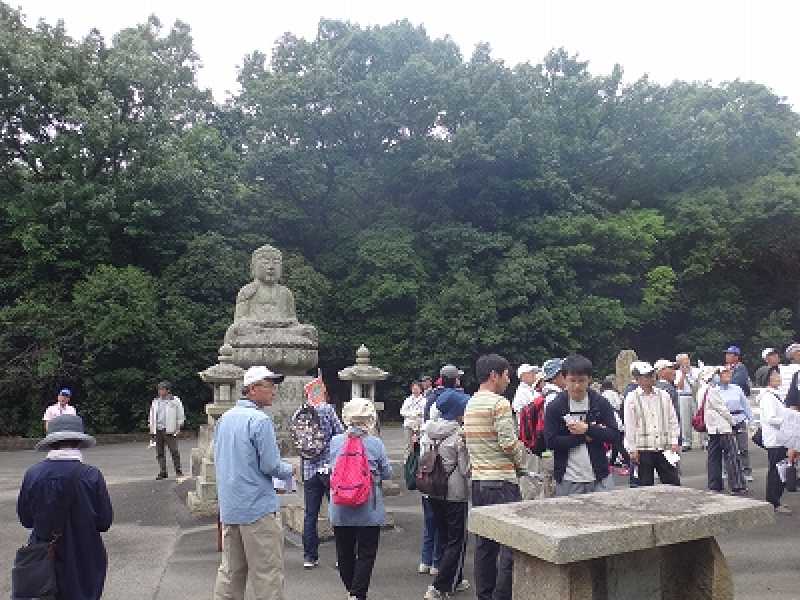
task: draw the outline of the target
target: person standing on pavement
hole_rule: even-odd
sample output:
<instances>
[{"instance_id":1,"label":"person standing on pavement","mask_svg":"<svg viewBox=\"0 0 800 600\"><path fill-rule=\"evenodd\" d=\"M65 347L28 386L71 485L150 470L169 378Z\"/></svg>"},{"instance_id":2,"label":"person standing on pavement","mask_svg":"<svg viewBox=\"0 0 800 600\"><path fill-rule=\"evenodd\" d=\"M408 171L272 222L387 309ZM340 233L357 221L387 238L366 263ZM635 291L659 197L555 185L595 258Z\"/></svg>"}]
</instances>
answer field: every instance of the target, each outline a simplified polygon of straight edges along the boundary
<instances>
[{"instance_id":1,"label":"person standing on pavement","mask_svg":"<svg viewBox=\"0 0 800 600\"><path fill-rule=\"evenodd\" d=\"M780 366L780 353L774 348L770 347L764 349L762 352L762 359L764 360L765 364L759 367L754 374L754 385L759 388L769 387L769 376L772 369Z\"/></svg>"},{"instance_id":2,"label":"person standing on pavement","mask_svg":"<svg viewBox=\"0 0 800 600\"><path fill-rule=\"evenodd\" d=\"M782 413L787 410L780 397L781 375L779 367L775 365L769 371L767 381L768 386L759 394L760 418L763 443L768 455L768 471L766 481L766 500L772 504L776 513L785 514L792 514L792 509L780 503L785 486L778 474L776 466L780 461L787 457L787 449L779 443L780 428L783 422ZM792 461L795 453L792 451Z\"/></svg>"},{"instance_id":3,"label":"person standing on pavement","mask_svg":"<svg viewBox=\"0 0 800 600\"><path fill-rule=\"evenodd\" d=\"M149 426L151 437L156 442L156 454L159 470L156 479L164 479L168 476L165 453L165 445L169 448L172 459L176 477L182 476L181 460L177 441L177 437L185 421L184 409L180 398L171 394L171 384L167 381L160 381L157 387L157 395L152 401L149 413Z\"/></svg>"},{"instance_id":4,"label":"person standing on pavement","mask_svg":"<svg viewBox=\"0 0 800 600\"><path fill-rule=\"evenodd\" d=\"M339 575L349 595L348 600L366 600L379 544L380 530L385 523L385 510L381 482L392 478L392 469L384 444L379 437L372 435L377 419L374 404L368 399L354 398L343 406L342 417L348 430L332 438L330 451L334 474L337 468L337 460L343 453L350 437L361 438L373 484L366 502L357 506L337 505L334 497L329 505L329 517L334 530Z\"/></svg>"},{"instance_id":5,"label":"person standing on pavement","mask_svg":"<svg viewBox=\"0 0 800 600\"><path fill-rule=\"evenodd\" d=\"M442 553L434 580L424 596L425 600L438 600L449 597L454 592L469 589L469 583L463 579L463 569L466 552L466 523L467 519L470 464L462 428L463 416L470 396L456 388L450 388L438 396L436 403L440 419L426 421L422 431L422 454L435 448L441 458L443 467L449 475L446 498L429 498Z\"/></svg>"},{"instance_id":6,"label":"person standing on pavement","mask_svg":"<svg viewBox=\"0 0 800 600\"><path fill-rule=\"evenodd\" d=\"M740 387L744 393L745 397L749 397L751 389L749 375L747 368L741 361L741 350L738 346L732 345L725 350L725 365L730 367L732 374L732 383Z\"/></svg>"},{"instance_id":7,"label":"person standing on pavement","mask_svg":"<svg viewBox=\"0 0 800 600\"><path fill-rule=\"evenodd\" d=\"M704 383L700 391L701 404L704 408L703 413L708 437L707 472L709 491L722 492L724 488L724 484L722 476L723 459L729 485L733 494L743 494L747 492L736 439L733 432L733 426L734 420L724 400L715 386L711 385L715 369L708 367L703 377Z\"/></svg>"},{"instance_id":8,"label":"person standing on pavement","mask_svg":"<svg viewBox=\"0 0 800 600\"><path fill-rule=\"evenodd\" d=\"M632 368L637 381L637 387L627 394L624 404L625 445L630 454L632 463L638 473L638 485L643 486L654 486L654 471L658 473L661 484L680 485L680 477L677 467L667 460L664 451L679 452L680 447L678 443L679 429L678 421L669 393L655 386L654 367L647 362L635 362Z\"/></svg>"},{"instance_id":9,"label":"person standing on pavement","mask_svg":"<svg viewBox=\"0 0 800 600\"><path fill-rule=\"evenodd\" d=\"M262 409L272 405L277 386L285 376L271 372L266 366L252 366L243 375L243 397L218 420L214 435L214 454L220 515L223 531L223 552L215 583L214 600L283 600L284 575L283 552L283 530L279 501L274 488L273 478L289 482L294 475L293 466L281 460L272 419Z\"/></svg>"},{"instance_id":10,"label":"person standing on pavement","mask_svg":"<svg viewBox=\"0 0 800 600\"><path fill-rule=\"evenodd\" d=\"M800 343L792 343L786 349L785 354L789 364L781 366L782 383L781 386L781 393L787 407L800 407Z\"/></svg>"},{"instance_id":11,"label":"person standing on pavement","mask_svg":"<svg viewBox=\"0 0 800 600\"><path fill-rule=\"evenodd\" d=\"M479 382L479 389L469 400L464 417L464 428L472 471L472 503L475 507L521 501L521 495L517 476L526 474L527 457L524 445L517 438L510 404L503 394L508 386L510 365L506 359L496 354L480 356L476 363L476 376ZM477 600L510 600L512 596L513 553L511 549L501 545L490 538L476 536L476 545L474 555L474 570Z\"/></svg>"},{"instance_id":12,"label":"person standing on pavement","mask_svg":"<svg viewBox=\"0 0 800 600\"><path fill-rule=\"evenodd\" d=\"M678 417L681 429L681 435L682 451L692 450L693 430L691 421L695 411L695 394L698 383L697 379L698 373L691 365L689 353L681 353L676 356L676 368L675 387L678 394Z\"/></svg>"},{"instance_id":13,"label":"person standing on pavement","mask_svg":"<svg viewBox=\"0 0 800 600\"><path fill-rule=\"evenodd\" d=\"M302 467L304 502L304 511L303 544L304 558L303 567L308 570L317 567L319 563L319 554L318 519L323 497L329 497L330 455L330 442L333 436L343 433L344 429L332 405L324 401L319 404L313 406L319 419L320 427L325 443L324 449L314 458L302 458ZM292 418L293 422L303 407L297 409Z\"/></svg>"},{"instance_id":14,"label":"person standing on pavement","mask_svg":"<svg viewBox=\"0 0 800 600\"><path fill-rule=\"evenodd\" d=\"M653 365L655 370L657 380L655 385L661 389L665 390L669 395L680 426L680 411L679 394L675 386L676 370L676 364L666 359L660 359ZM679 431L679 444L682 444L682 436Z\"/></svg>"},{"instance_id":15,"label":"person standing on pavement","mask_svg":"<svg viewBox=\"0 0 800 600\"><path fill-rule=\"evenodd\" d=\"M411 395L406 398L403 403L400 410L400 416L403 417L403 427L405 436L406 448L406 456L409 456L414 450L414 444L418 442L420 429L422 425L426 399L422 392L422 387L420 382L416 381L411 384Z\"/></svg>"},{"instance_id":16,"label":"person standing on pavement","mask_svg":"<svg viewBox=\"0 0 800 600\"><path fill-rule=\"evenodd\" d=\"M519 416L523 408L535 400L538 394L535 388L536 383L540 378L536 379L539 372L538 367L525 363L518 367L517 372L519 383L512 402L512 411L516 417L516 421L519 422Z\"/></svg>"},{"instance_id":17,"label":"person standing on pavement","mask_svg":"<svg viewBox=\"0 0 800 600\"><path fill-rule=\"evenodd\" d=\"M22 526L31 529L30 543L50 542L57 529L61 534L56 544L55 566L58 588L57 600L96 600L101 598L107 571L107 554L100 534L109 530L113 520L113 509L105 481L101 472L95 467L84 464L81 450L95 445L95 438L84 433L83 420L74 414L65 414L51 419L47 436L36 445L36 450L48 452L46 459L30 467L25 473L17 501L17 513Z\"/></svg>"},{"instance_id":18,"label":"person standing on pavement","mask_svg":"<svg viewBox=\"0 0 800 600\"><path fill-rule=\"evenodd\" d=\"M719 379L720 383L718 389L733 419L733 432L735 436L745 481L752 482L753 480L748 447L749 441L748 424L753 418L748 398L740 386L734 383L735 368L729 363L720 368Z\"/></svg>"},{"instance_id":19,"label":"person standing on pavement","mask_svg":"<svg viewBox=\"0 0 800 600\"><path fill-rule=\"evenodd\" d=\"M76 408L70 404L72 393L69 388L62 388L58 394L56 403L49 406L46 410L43 416L43 420L45 433L47 433L49 423L52 419L65 414L76 415Z\"/></svg>"},{"instance_id":20,"label":"person standing on pavement","mask_svg":"<svg viewBox=\"0 0 800 600\"><path fill-rule=\"evenodd\" d=\"M554 451L554 475L556 483L556 496L563 496L613 490L614 484L603 443L614 444L619 435L613 409L606 398L590 388L593 364L586 357L579 355L565 357L562 368L565 375L566 389L547 405L545 415L545 437L548 447Z\"/></svg>"}]
</instances>

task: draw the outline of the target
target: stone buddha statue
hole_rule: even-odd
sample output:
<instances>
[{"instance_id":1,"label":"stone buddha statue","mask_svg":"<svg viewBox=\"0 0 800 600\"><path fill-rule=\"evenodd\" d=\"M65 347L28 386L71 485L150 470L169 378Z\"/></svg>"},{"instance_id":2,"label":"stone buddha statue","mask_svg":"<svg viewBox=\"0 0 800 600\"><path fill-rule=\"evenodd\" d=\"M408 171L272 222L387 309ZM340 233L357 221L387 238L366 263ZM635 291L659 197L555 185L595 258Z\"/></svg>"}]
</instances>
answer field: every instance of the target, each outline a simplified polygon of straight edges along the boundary
<instances>
[{"instance_id":1,"label":"stone buddha statue","mask_svg":"<svg viewBox=\"0 0 800 600\"><path fill-rule=\"evenodd\" d=\"M252 255L251 264L252 281L241 288L237 297L233 324L226 331L224 343L229 344L234 348L260 348L271 347L316 349L318 345L318 336L315 327L299 323L296 314L294 296L290 289L278 283L282 273L282 253L268 244L255 250Z\"/></svg>"}]
</instances>

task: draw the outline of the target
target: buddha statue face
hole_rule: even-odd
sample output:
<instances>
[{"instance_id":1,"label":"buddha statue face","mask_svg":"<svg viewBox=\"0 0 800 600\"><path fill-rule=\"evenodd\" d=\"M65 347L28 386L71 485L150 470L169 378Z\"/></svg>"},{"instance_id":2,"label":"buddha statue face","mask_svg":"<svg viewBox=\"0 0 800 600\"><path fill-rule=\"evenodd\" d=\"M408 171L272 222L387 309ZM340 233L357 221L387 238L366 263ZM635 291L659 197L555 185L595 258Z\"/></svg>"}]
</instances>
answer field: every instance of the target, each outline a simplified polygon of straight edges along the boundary
<instances>
[{"instance_id":1,"label":"buddha statue face","mask_svg":"<svg viewBox=\"0 0 800 600\"><path fill-rule=\"evenodd\" d=\"M251 274L253 278L267 284L274 284L278 282L282 274L282 256L280 251L270 246L264 246L253 252L251 264Z\"/></svg>"}]
</instances>

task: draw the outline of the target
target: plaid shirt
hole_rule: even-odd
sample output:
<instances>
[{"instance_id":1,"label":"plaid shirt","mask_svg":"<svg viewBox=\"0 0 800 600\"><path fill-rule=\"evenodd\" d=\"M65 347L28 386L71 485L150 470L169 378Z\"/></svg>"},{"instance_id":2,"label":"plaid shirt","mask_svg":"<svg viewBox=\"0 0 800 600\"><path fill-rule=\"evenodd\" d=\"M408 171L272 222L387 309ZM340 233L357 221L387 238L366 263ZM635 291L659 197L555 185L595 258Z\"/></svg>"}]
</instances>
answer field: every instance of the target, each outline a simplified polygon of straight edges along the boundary
<instances>
[{"instance_id":1,"label":"plaid shirt","mask_svg":"<svg viewBox=\"0 0 800 600\"><path fill-rule=\"evenodd\" d=\"M320 425L327 441L326 448L320 455L313 459L302 459L303 471L303 482L313 478L320 470L325 471L329 464L329 447L330 441L333 436L344 432L344 427L336 414L334 408L329 404L323 403L315 407L320 419Z\"/></svg>"}]
</instances>

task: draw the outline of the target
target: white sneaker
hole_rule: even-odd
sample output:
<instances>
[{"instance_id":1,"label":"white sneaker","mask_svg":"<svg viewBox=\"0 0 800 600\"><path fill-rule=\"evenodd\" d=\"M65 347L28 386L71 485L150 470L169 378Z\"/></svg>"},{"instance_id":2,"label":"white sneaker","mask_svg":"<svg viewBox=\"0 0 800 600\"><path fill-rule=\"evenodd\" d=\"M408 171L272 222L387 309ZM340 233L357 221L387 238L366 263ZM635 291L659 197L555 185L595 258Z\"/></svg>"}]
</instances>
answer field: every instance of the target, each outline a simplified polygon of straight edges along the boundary
<instances>
[{"instance_id":1,"label":"white sneaker","mask_svg":"<svg viewBox=\"0 0 800 600\"><path fill-rule=\"evenodd\" d=\"M420 574L427 574L430 572L431 568L430 566L423 563L420 563L418 567L418 571L416 571Z\"/></svg>"},{"instance_id":2,"label":"white sneaker","mask_svg":"<svg viewBox=\"0 0 800 600\"><path fill-rule=\"evenodd\" d=\"M451 598L450 594L441 592L437 590L431 585L428 588L423 598L425 600L445 600Z\"/></svg>"},{"instance_id":3,"label":"white sneaker","mask_svg":"<svg viewBox=\"0 0 800 600\"><path fill-rule=\"evenodd\" d=\"M439 574L439 569L436 567L431 567L429 573L430 575L435 577L436 576Z\"/></svg>"},{"instance_id":4,"label":"white sneaker","mask_svg":"<svg viewBox=\"0 0 800 600\"><path fill-rule=\"evenodd\" d=\"M461 592L469 590L471 586L470 582L466 579L462 579L456 586L455 588L455 592Z\"/></svg>"},{"instance_id":5,"label":"white sneaker","mask_svg":"<svg viewBox=\"0 0 800 600\"><path fill-rule=\"evenodd\" d=\"M792 509L787 506L783 505L779 505L781 506L775 507L774 512L780 514L784 514L788 515L792 514Z\"/></svg>"},{"instance_id":6,"label":"white sneaker","mask_svg":"<svg viewBox=\"0 0 800 600\"><path fill-rule=\"evenodd\" d=\"M309 560L305 560L303 564L303 568L306 569L311 569L316 567L320 564L318 560L314 561Z\"/></svg>"}]
</instances>

